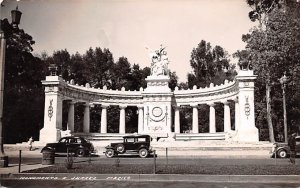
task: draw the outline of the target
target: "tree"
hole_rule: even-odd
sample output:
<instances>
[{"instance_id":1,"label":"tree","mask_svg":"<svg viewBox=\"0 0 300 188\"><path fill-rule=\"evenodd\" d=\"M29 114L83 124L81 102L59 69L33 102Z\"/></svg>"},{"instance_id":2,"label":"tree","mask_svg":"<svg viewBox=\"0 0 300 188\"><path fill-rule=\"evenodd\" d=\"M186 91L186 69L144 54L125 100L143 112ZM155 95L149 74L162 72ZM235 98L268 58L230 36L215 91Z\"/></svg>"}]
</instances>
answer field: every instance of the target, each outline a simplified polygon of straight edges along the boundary
<instances>
[{"instance_id":1,"label":"tree","mask_svg":"<svg viewBox=\"0 0 300 188\"><path fill-rule=\"evenodd\" d=\"M250 34L244 35L242 39L247 43L246 48L248 54L247 56L245 51L244 54L240 54L240 61L250 61L254 69L257 73L259 77L257 83L260 84L264 83L265 85L266 101L265 99L267 120L269 132L269 141L275 142L272 118L274 114L271 109L272 107L272 101L271 90L275 83L278 83L278 79L282 76L284 70L289 71L291 67L288 62L295 64L289 60L289 59L295 55L291 53L297 49L297 43L294 39L294 36L299 36L298 31L299 33L299 13L296 17L297 7L295 10L295 6L299 6L293 1L287 1L287 4L282 4L276 1L256 1L253 5L253 1L248 1L250 6L254 6L254 10L249 13L250 19L254 21L259 20L259 28L254 28ZM261 98L256 98L257 102L263 102ZM258 110L264 112L263 108ZM252 18L251 16L256 14L258 14Z\"/></svg>"},{"instance_id":2,"label":"tree","mask_svg":"<svg viewBox=\"0 0 300 188\"><path fill-rule=\"evenodd\" d=\"M216 85L222 84L226 80L233 80L235 75L236 75L235 66L230 64L229 56L227 52L220 46L212 47L210 43L205 41L206 40L201 40L197 47L192 50L190 64L192 68L193 72L188 74L188 88L193 88L194 84L195 85L202 88L207 87L212 83ZM223 115L218 112L223 111L223 105L216 105L216 124L218 131L222 131L222 127ZM207 132L209 122L208 117L204 118L199 116L198 123L199 121L200 128L199 130L203 132ZM208 106L203 105L199 105L198 108L200 113L204 114L209 111ZM191 115L185 115L190 127L191 119ZM186 84L180 82L180 88L186 88ZM184 109L185 113L189 113L192 111L189 109ZM181 124L182 123L186 123L186 120L182 120Z\"/></svg>"},{"instance_id":3,"label":"tree","mask_svg":"<svg viewBox=\"0 0 300 188\"><path fill-rule=\"evenodd\" d=\"M10 25L7 19L3 19L2 22L2 28L7 40L5 72L4 89L4 105L3 124L5 127L4 131L6 143L13 143L25 141L32 136L37 140L38 138L38 130L42 127L43 117L43 109L44 105L43 96L43 89L41 81L47 73L47 68L40 58L32 56L32 49L33 51L32 45L35 43L30 35L26 33L22 29L14 28Z\"/></svg>"},{"instance_id":4,"label":"tree","mask_svg":"<svg viewBox=\"0 0 300 188\"><path fill-rule=\"evenodd\" d=\"M197 48L192 49L190 64L193 70L193 73L188 74L188 82L189 88L192 88L194 84L198 87L204 87L209 86L210 83L213 83L217 85L223 83L225 79L232 80L235 73L233 66L229 64L229 56L227 52L223 48L219 46L212 47L210 43L203 40L197 45Z\"/></svg>"},{"instance_id":5,"label":"tree","mask_svg":"<svg viewBox=\"0 0 300 188\"><path fill-rule=\"evenodd\" d=\"M84 66L83 76L86 78L86 81L91 84L91 86L95 87L99 87L101 88L105 85L111 88L111 67L113 67L114 63L113 56L109 49L104 48L104 50L103 51L100 47L96 47L94 51L91 47L83 56Z\"/></svg>"},{"instance_id":6,"label":"tree","mask_svg":"<svg viewBox=\"0 0 300 188\"><path fill-rule=\"evenodd\" d=\"M112 81L112 89L120 89L123 87L125 87L127 89L131 88L130 87L130 83L126 81L129 79L129 75L131 74L131 66L126 57L120 57L118 61L115 63L111 72L112 74L111 79L112 77L111 83ZM133 77L130 78L133 79Z\"/></svg>"}]
</instances>

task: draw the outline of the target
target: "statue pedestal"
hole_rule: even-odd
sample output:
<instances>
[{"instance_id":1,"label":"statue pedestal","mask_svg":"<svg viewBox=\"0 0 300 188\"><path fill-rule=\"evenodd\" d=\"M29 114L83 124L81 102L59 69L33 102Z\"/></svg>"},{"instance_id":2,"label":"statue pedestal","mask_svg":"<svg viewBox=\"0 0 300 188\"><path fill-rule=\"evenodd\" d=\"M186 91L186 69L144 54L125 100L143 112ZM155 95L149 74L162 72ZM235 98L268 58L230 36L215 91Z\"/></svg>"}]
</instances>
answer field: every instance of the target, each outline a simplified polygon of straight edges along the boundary
<instances>
[{"instance_id":1,"label":"statue pedestal","mask_svg":"<svg viewBox=\"0 0 300 188\"><path fill-rule=\"evenodd\" d=\"M170 80L169 76L163 75L159 75L161 76L149 76L146 78L147 84L147 89L146 87L145 92L150 93L158 93L171 92L171 90L168 85L169 80Z\"/></svg>"},{"instance_id":2,"label":"statue pedestal","mask_svg":"<svg viewBox=\"0 0 300 188\"><path fill-rule=\"evenodd\" d=\"M146 79L147 83L147 87L143 93L144 103L144 133L145 133L157 138L166 137L171 133L171 114L172 112L171 107L171 103L173 94L170 89L168 85L169 80L170 80L169 76L162 75L158 76L148 76Z\"/></svg>"}]
</instances>

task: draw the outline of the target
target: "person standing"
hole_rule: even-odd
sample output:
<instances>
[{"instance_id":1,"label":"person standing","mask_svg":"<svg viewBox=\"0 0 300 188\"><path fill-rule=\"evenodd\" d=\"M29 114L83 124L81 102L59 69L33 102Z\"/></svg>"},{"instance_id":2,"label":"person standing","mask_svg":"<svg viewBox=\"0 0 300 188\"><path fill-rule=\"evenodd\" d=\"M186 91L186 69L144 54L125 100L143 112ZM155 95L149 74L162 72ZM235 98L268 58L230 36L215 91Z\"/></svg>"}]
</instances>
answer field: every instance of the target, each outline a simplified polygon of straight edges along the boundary
<instances>
[{"instance_id":1,"label":"person standing","mask_svg":"<svg viewBox=\"0 0 300 188\"><path fill-rule=\"evenodd\" d=\"M290 162L293 164L295 164L295 157L296 153L295 152L296 140L295 136L296 138L296 133L293 133L290 137L288 141L288 145L290 148Z\"/></svg>"},{"instance_id":2,"label":"person standing","mask_svg":"<svg viewBox=\"0 0 300 188\"><path fill-rule=\"evenodd\" d=\"M32 149L33 138L31 136L28 142L29 146L29 151L33 150Z\"/></svg>"}]
</instances>

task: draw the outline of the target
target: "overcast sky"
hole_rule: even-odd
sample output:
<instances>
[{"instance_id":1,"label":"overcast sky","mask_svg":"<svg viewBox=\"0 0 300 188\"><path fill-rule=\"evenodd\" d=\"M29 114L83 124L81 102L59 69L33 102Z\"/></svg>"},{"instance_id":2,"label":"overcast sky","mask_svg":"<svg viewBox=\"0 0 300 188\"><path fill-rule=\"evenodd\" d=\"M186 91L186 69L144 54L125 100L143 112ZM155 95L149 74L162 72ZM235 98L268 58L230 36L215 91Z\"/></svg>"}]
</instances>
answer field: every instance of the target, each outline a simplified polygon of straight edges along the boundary
<instances>
[{"instance_id":1,"label":"overcast sky","mask_svg":"<svg viewBox=\"0 0 300 188\"><path fill-rule=\"evenodd\" d=\"M141 67L150 66L150 60L146 48L146 46L154 50L159 48L161 44L168 47L166 49L170 61L169 68L177 73L181 81L186 81L186 74L191 71L189 62L192 49L203 39L215 46L220 45L231 54L239 49L243 49L245 45L241 40L241 35L248 33L250 28L255 24L248 19L248 13L250 9L247 5L245 0L22 0L18 2L15 0L3 0L5 6L1 8L1 18L10 18L10 11L15 8L17 4L22 12L22 17L20 27L33 37L36 42L34 46L34 53L39 53L45 50L50 56L54 50L67 49L71 54L77 52L82 54L91 47L109 48L113 54L115 61L122 56L126 56L131 64L139 64Z\"/></svg>"}]
</instances>

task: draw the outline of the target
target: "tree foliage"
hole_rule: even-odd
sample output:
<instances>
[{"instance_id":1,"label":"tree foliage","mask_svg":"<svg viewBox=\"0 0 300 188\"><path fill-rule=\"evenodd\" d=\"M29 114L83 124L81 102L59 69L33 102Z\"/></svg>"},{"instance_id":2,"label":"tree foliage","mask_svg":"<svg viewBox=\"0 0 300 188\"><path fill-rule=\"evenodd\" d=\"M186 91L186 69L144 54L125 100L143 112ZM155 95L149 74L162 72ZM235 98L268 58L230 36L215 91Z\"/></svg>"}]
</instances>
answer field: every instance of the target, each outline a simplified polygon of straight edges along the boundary
<instances>
[{"instance_id":1,"label":"tree foliage","mask_svg":"<svg viewBox=\"0 0 300 188\"><path fill-rule=\"evenodd\" d=\"M282 134L283 130L282 103L281 87L279 81L279 79L285 71L290 78L287 89L287 97L288 121L291 129L295 129L295 124L299 122L297 116L292 116L289 114L295 114L295 108L298 109L296 105L298 100L292 96L298 95L295 87L298 83L299 67L300 23L299 4L295 1L291 0L287 0L285 4L275 1L254 1L262 7L264 2L267 8L262 8L256 7L255 11L261 14L265 14L264 28L254 28L249 34L243 35L242 39L246 44L246 50L240 51L235 54L239 57L239 61L249 61L258 76L256 84L257 88L255 92L256 112L256 118L258 127L262 130L266 128L265 126L268 122L269 135L269 139L272 143L276 140L274 138L273 123L275 126L275 135ZM266 139L265 135L260 139ZM289 103L292 99L293 103ZM293 108L293 112L289 111ZM267 117L267 123L265 117Z\"/></svg>"},{"instance_id":2,"label":"tree foliage","mask_svg":"<svg viewBox=\"0 0 300 188\"><path fill-rule=\"evenodd\" d=\"M32 45L35 43L30 35L26 33L22 30L17 28L13 28L5 18L2 22L2 28L4 32L6 40L5 76L4 79L4 109L3 116L4 138L6 143L18 142L28 140L32 135L36 140L38 136L38 131L43 125L43 105L42 101L44 96L41 81L44 77L46 70L41 59L32 55Z\"/></svg>"},{"instance_id":3,"label":"tree foliage","mask_svg":"<svg viewBox=\"0 0 300 188\"><path fill-rule=\"evenodd\" d=\"M193 73L188 74L188 82L189 88L192 88L194 84L198 87L204 87L209 86L210 83L214 83L216 85L223 83L225 79L232 80L234 75L235 75L234 66L229 64L229 56L227 52L223 48L219 46L212 47L210 43L202 40L197 47L192 50L190 64L192 68Z\"/></svg>"},{"instance_id":4,"label":"tree foliage","mask_svg":"<svg viewBox=\"0 0 300 188\"><path fill-rule=\"evenodd\" d=\"M178 87L182 89L193 88L194 85L198 87L209 87L210 84L218 85L223 84L225 80L233 80L235 75L236 75L235 66L230 63L229 55L227 51L220 46L212 47L210 43L205 41L206 40L201 40L197 47L192 50L190 64L192 68L192 73L188 73L188 84L180 83ZM209 114L209 107L206 105L198 105L199 120L198 118L200 132L208 132L209 126L209 117L206 115ZM180 119L183 130L191 130L192 122L192 108L182 108L180 114L181 118ZM216 125L217 131L223 131L223 105L219 104L215 105L216 113Z\"/></svg>"}]
</instances>

